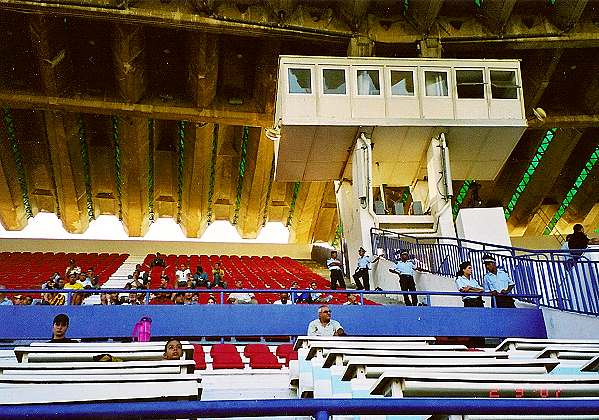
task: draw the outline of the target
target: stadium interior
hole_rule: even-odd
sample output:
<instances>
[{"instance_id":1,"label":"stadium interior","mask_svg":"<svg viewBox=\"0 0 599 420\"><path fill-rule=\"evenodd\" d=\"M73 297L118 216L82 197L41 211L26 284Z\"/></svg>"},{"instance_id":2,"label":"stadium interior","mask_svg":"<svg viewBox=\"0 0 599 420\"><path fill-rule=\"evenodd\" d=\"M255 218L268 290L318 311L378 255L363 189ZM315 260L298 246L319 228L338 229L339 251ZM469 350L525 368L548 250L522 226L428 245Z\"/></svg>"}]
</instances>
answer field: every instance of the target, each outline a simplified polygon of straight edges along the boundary
<instances>
[{"instance_id":1,"label":"stadium interior","mask_svg":"<svg viewBox=\"0 0 599 420\"><path fill-rule=\"evenodd\" d=\"M264 418L396 420L599 419L599 30L599 0L0 0L0 415L0 419Z\"/></svg>"}]
</instances>

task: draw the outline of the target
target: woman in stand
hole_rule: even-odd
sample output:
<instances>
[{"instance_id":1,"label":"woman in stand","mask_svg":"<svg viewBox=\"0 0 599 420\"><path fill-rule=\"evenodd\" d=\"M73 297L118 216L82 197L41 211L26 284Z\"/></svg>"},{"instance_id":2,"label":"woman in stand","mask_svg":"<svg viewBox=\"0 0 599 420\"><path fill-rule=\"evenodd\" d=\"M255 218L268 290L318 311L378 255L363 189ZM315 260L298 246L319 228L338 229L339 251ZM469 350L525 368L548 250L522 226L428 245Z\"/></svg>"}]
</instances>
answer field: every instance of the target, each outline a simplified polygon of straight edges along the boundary
<instances>
[{"instance_id":1,"label":"woman in stand","mask_svg":"<svg viewBox=\"0 0 599 420\"><path fill-rule=\"evenodd\" d=\"M459 291L463 293L481 293L485 290L481 286L472 276L472 266L470 261L464 261L459 266L459 270L457 273L456 285ZM463 296L463 303L464 307L484 307L484 302L481 296L467 295L469 296Z\"/></svg>"}]
</instances>

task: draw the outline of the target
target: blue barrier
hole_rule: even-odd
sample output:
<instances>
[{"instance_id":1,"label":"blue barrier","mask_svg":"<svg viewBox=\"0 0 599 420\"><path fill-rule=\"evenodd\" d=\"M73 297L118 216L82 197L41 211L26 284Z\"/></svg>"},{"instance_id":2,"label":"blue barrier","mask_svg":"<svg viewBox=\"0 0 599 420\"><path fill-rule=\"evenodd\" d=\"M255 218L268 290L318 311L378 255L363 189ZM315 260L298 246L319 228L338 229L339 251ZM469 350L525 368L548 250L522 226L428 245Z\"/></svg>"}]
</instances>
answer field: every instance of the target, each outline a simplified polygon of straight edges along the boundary
<instances>
[{"instance_id":1,"label":"blue barrier","mask_svg":"<svg viewBox=\"0 0 599 420\"><path fill-rule=\"evenodd\" d=\"M42 305L28 306L0 306L0 319L11 322L0 322L0 339L6 340L15 339L50 339L52 318L61 312L70 316L69 337L89 339L96 338L130 338L135 323L143 316L152 317L152 337L263 336L297 336L306 334L308 323L317 317L317 305L158 305L106 306L102 305L66 306L52 306ZM400 305L374 306L332 305L333 318L339 321L349 335L379 336L432 336L513 337L546 338L546 332L542 311L537 308L474 308L452 307L405 307Z\"/></svg>"},{"instance_id":2,"label":"blue barrier","mask_svg":"<svg viewBox=\"0 0 599 420\"><path fill-rule=\"evenodd\" d=\"M444 276L454 277L460 262L470 260L473 268L473 278L481 280L485 274L482 260L483 254L490 253L495 256L498 266L506 270L515 282L515 291L519 294L541 295L539 300L521 297L522 300L548 307L573 312L594 315L599 315L599 262L590 260L584 256L574 254L567 250L532 251L519 248L488 244L456 238L417 238L374 228L370 230L373 249L383 249L383 257L389 260L395 260L395 252L400 249L407 250L423 262L430 272ZM599 256L599 249L584 250L588 255Z\"/></svg>"},{"instance_id":3,"label":"blue barrier","mask_svg":"<svg viewBox=\"0 0 599 420\"><path fill-rule=\"evenodd\" d=\"M548 399L544 398L532 399L491 399L481 398L473 399L451 398L377 398L375 399L293 399L247 400L147 402L119 402L72 404L52 404L0 406L0 420L9 420L37 418L62 420L79 419L94 420L160 418L207 418L282 416L313 416L318 420L328 419L330 415L380 415L391 414L474 415L499 415L503 414L524 415L590 415L599 413L599 399Z\"/></svg>"}]
</instances>

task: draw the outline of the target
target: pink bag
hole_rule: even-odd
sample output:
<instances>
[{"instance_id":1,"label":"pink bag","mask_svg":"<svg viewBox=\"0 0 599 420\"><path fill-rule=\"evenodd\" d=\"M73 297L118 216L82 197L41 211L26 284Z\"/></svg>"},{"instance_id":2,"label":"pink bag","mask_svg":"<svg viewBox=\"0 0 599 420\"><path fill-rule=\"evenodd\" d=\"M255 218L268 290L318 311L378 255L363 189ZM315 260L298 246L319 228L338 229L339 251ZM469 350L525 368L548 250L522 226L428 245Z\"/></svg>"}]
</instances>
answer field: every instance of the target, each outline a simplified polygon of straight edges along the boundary
<instances>
[{"instance_id":1,"label":"pink bag","mask_svg":"<svg viewBox=\"0 0 599 420\"><path fill-rule=\"evenodd\" d=\"M133 341L144 342L149 342L151 338L151 325L152 321L150 317L144 316L135 324L132 335Z\"/></svg>"}]
</instances>

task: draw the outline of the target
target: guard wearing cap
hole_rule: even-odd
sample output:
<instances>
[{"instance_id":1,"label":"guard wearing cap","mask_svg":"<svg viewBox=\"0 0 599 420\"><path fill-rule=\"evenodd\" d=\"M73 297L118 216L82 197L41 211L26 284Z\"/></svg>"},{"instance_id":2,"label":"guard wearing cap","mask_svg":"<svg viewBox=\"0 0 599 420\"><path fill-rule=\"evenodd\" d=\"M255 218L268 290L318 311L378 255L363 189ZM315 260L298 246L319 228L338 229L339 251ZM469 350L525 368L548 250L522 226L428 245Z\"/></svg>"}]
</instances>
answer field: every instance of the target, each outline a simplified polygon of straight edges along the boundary
<instances>
[{"instance_id":1,"label":"guard wearing cap","mask_svg":"<svg viewBox=\"0 0 599 420\"><path fill-rule=\"evenodd\" d=\"M337 251L333 250L330 254L331 256L326 262L327 267L330 271L331 289L337 289L337 283L342 289L346 289L342 268L342 263L337 258Z\"/></svg>"},{"instance_id":2,"label":"guard wearing cap","mask_svg":"<svg viewBox=\"0 0 599 420\"><path fill-rule=\"evenodd\" d=\"M516 308L512 297L507 295L513 290L515 283L503 269L497 267L495 257L490 254L485 254L483 257L483 263L487 272L483 278L484 290L485 292L489 292L495 297L492 301L492 306L500 308Z\"/></svg>"},{"instance_id":3,"label":"guard wearing cap","mask_svg":"<svg viewBox=\"0 0 599 420\"><path fill-rule=\"evenodd\" d=\"M416 291L416 287L414 279L414 272L417 268L415 261L413 259L409 259L409 255L407 250L402 250L400 253L400 260L396 262L396 266L388 271L397 274L400 278L400 286L402 291ZM418 306L418 300L417 295L404 294L405 306Z\"/></svg>"},{"instance_id":4,"label":"guard wearing cap","mask_svg":"<svg viewBox=\"0 0 599 420\"><path fill-rule=\"evenodd\" d=\"M381 257L377 256L374 260L371 261L369 256L367 256L364 248L360 247L358 251L359 255L357 262L357 267L352 277L353 277L357 290L370 290L369 275L370 263L375 263ZM361 279L363 283L359 280Z\"/></svg>"}]
</instances>

